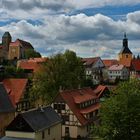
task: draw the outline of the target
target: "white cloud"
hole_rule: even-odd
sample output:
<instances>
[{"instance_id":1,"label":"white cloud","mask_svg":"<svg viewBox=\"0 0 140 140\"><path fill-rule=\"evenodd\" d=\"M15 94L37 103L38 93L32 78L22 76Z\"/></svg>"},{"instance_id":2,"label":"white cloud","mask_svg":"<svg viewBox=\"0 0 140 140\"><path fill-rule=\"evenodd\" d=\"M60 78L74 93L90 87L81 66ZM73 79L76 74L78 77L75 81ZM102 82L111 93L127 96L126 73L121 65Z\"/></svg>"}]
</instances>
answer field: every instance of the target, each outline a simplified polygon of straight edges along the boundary
<instances>
[{"instance_id":1,"label":"white cloud","mask_svg":"<svg viewBox=\"0 0 140 140\"><path fill-rule=\"evenodd\" d=\"M17 22L13 22L7 25L0 27L0 34L2 35L5 31L9 31L12 35L14 39L19 38L24 39L29 41L33 44L36 49L42 53L42 55L50 55L54 54L58 52L63 52L66 48L75 51L80 56L91 56L112 57L116 57L118 53L122 46L123 32L127 31L130 42L130 47L134 53L137 53L140 41L139 42L140 36L140 25L139 21L137 17L140 17L140 11L128 14L126 21L115 21L109 17L99 14L90 17L83 14L80 14L72 16L61 15L47 16L42 20L42 24L38 25L34 25L25 20L21 20Z\"/></svg>"}]
</instances>

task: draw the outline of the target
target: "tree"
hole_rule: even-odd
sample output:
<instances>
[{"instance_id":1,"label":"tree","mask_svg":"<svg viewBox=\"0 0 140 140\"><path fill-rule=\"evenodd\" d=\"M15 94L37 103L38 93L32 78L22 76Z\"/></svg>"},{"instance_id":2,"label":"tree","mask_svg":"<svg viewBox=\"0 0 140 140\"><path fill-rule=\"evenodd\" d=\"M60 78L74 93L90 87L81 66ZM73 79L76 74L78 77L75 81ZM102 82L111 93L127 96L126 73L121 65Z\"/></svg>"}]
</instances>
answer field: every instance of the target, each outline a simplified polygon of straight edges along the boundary
<instances>
[{"instance_id":1,"label":"tree","mask_svg":"<svg viewBox=\"0 0 140 140\"><path fill-rule=\"evenodd\" d=\"M105 140L136 140L140 139L140 94L140 81L134 79L120 84L115 92L115 95L111 97L102 104L100 115L101 120L101 124L99 127L99 133L104 139Z\"/></svg>"},{"instance_id":2,"label":"tree","mask_svg":"<svg viewBox=\"0 0 140 140\"><path fill-rule=\"evenodd\" d=\"M7 78L25 78L26 75L25 74L24 70L19 68L14 67L16 66L8 65L10 66L5 66L3 72L0 73L0 77Z\"/></svg>"},{"instance_id":3,"label":"tree","mask_svg":"<svg viewBox=\"0 0 140 140\"><path fill-rule=\"evenodd\" d=\"M25 57L26 59L33 58L41 57L41 54L33 49L26 49L25 52Z\"/></svg>"},{"instance_id":4,"label":"tree","mask_svg":"<svg viewBox=\"0 0 140 140\"><path fill-rule=\"evenodd\" d=\"M45 101L51 101L56 95L61 87L63 89L71 89L76 88L80 85L82 87L85 80L85 72L81 58L77 57L75 53L71 51L67 50L64 54L58 54L52 57L45 63L43 68L42 71L36 74L35 75L33 82L33 85L31 89L31 93L32 97L34 100L39 98L39 97Z\"/></svg>"}]
</instances>

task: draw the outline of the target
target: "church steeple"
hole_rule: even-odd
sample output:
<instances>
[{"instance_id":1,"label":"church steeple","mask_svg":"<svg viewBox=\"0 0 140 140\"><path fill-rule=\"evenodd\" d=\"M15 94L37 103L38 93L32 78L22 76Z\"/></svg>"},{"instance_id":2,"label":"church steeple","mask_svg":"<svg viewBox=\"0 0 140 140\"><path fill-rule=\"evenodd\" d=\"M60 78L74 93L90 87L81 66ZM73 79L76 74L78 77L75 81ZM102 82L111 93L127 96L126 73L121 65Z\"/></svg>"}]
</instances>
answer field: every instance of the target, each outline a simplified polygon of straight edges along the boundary
<instances>
[{"instance_id":1,"label":"church steeple","mask_svg":"<svg viewBox=\"0 0 140 140\"><path fill-rule=\"evenodd\" d=\"M126 35L126 31L124 34L123 45L123 47L128 47L128 40Z\"/></svg>"},{"instance_id":2,"label":"church steeple","mask_svg":"<svg viewBox=\"0 0 140 140\"><path fill-rule=\"evenodd\" d=\"M119 54L119 60L120 64L122 64L126 66L126 67L130 67L132 58L132 54L133 55L131 51L128 46L128 40L126 34L127 33L124 33L124 37L122 42L122 46L123 45L121 50Z\"/></svg>"},{"instance_id":3,"label":"church steeple","mask_svg":"<svg viewBox=\"0 0 140 140\"><path fill-rule=\"evenodd\" d=\"M120 54L132 54L131 50L128 48L128 40L126 34L127 33L124 33L123 44L123 46L120 52Z\"/></svg>"}]
</instances>

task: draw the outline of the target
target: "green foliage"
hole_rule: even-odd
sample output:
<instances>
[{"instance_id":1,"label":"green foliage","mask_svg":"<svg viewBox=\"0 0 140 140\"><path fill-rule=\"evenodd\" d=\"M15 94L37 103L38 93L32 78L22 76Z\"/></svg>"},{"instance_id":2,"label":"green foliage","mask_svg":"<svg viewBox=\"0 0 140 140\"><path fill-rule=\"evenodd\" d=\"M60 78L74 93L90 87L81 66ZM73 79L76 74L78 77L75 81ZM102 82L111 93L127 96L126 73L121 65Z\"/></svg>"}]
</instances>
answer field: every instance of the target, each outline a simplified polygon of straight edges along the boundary
<instances>
[{"instance_id":1,"label":"green foliage","mask_svg":"<svg viewBox=\"0 0 140 140\"><path fill-rule=\"evenodd\" d=\"M19 68L17 68L13 66L5 66L4 72L0 75L4 78L24 78L25 76L24 70Z\"/></svg>"},{"instance_id":2,"label":"green foliage","mask_svg":"<svg viewBox=\"0 0 140 140\"><path fill-rule=\"evenodd\" d=\"M115 93L117 93L115 95L111 97L102 104L100 115L101 119L101 124L98 130L100 135L105 139L103 140L139 140L140 138L140 93L140 81L136 80L131 80L129 81L120 83Z\"/></svg>"},{"instance_id":3,"label":"green foliage","mask_svg":"<svg viewBox=\"0 0 140 140\"><path fill-rule=\"evenodd\" d=\"M26 59L33 58L41 57L41 54L40 53L35 51L36 50L31 49L27 49L26 51L25 49L25 57Z\"/></svg>"},{"instance_id":4,"label":"green foliage","mask_svg":"<svg viewBox=\"0 0 140 140\"><path fill-rule=\"evenodd\" d=\"M64 89L71 89L76 88L80 85L83 86L83 83L85 79L85 74L83 65L80 58L76 56L77 55L73 52L68 50L63 54L58 54L52 57L44 64L44 68L42 72L36 74L34 78L32 89L31 88L32 97L34 100L39 98L39 97L45 101L51 101L56 95L61 87Z\"/></svg>"}]
</instances>

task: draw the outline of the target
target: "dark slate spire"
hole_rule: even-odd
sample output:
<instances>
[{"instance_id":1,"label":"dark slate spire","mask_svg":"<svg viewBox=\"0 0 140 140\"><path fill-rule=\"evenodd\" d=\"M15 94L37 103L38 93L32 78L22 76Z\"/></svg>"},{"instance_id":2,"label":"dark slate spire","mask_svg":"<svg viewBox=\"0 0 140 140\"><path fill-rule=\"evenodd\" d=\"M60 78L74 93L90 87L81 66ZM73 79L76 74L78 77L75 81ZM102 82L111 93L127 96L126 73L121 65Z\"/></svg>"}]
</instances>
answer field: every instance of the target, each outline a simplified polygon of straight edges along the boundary
<instances>
[{"instance_id":1,"label":"dark slate spire","mask_svg":"<svg viewBox=\"0 0 140 140\"><path fill-rule=\"evenodd\" d=\"M121 53L125 54L124 53L132 54L132 53L128 47L128 40L125 32L124 34L123 45L122 49L120 53L123 54Z\"/></svg>"},{"instance_id":2,"label":"dark slate spire","mask_svg":"<svg viewBox=\"0 0 140 140\"><path fill-rule=\"evenodd\" d=\"M123 46L124 47L128 47L128 40L126 36L126 33L124 33Z\"/></svg>"},{"instance_id":3,"label":"dark slate spire","mask_svg":"<svg viewBox=\"0 0 140 140\"><path fill-rule=\"evenodd\" d=\"M11 37L10 33L9 32L5 32L3 36L4 37Z\"/></svg>"}]
</instances>

